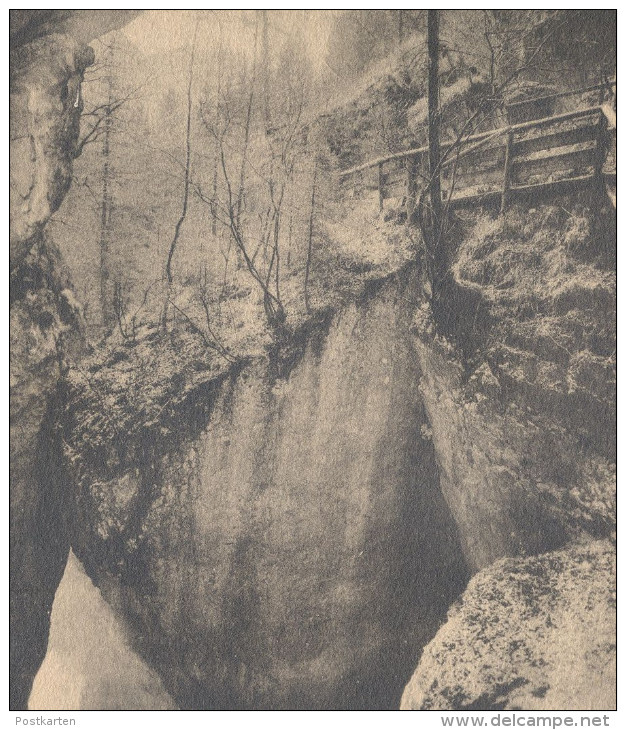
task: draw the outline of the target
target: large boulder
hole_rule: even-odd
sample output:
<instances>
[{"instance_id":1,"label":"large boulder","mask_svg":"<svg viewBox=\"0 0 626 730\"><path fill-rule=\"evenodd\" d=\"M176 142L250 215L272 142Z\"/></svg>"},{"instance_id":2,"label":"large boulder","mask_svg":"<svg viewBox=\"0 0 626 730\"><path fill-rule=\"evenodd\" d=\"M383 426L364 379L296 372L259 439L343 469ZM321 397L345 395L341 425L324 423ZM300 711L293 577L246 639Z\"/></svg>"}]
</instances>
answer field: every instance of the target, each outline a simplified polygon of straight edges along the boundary
<instances>
[{"instance_id":1,"label":"large boulder","mask_svg":"<svg viewBox=\"0 0 626 730\"><path fill-rule=\"evenodd\" d=\"M409 296L415 283L388 282L361 303L348 306L316 331L296 333L286 352L255 361L217 380L208 380L200 358L172 332L172 342L121 346L106 362L85 361L92 388L77 371L70 376L73 394L67 418L67 457L79 485L77 531L72 544L87 571L124 621L136 649L160 675L182 709L395 709L418 656L468 578L452 518L439 491L434 453L417 387L419 372L408 332L411 315ZM106 398L106 413L92 400L100 393Z\"/></svg>"},{"instance_id":2,"label":"large boulder","mask_svg":"<svg viewBox=\"0 0 626 730\"><path fill-rule=\"evenodd\" d=\"M451 609L447 621L424 651L422 658L403 695L401 710L614 710L616 706L616 662L615 548L611 541L605 540L575 545L563 550L525 559L503 559L476 575L461 598Z\"/></svg>"}]
</instances>

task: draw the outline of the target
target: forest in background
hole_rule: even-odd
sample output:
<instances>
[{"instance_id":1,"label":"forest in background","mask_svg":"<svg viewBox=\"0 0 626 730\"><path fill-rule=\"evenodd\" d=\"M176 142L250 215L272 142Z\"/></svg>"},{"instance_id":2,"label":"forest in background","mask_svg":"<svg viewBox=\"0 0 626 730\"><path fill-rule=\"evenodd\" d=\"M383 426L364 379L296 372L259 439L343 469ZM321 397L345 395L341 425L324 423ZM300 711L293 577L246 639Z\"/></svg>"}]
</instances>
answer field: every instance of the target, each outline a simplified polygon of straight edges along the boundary
<instances>
[{"instance_id":1,"label":"forest in background","mask_svg":"<svg viewBox=\"0 0 626 730\"><path fill-rule=\"evenodd\" d=\"M49 234L66 256L92 341L114 334L116 339L133 340L144 330L179 322L201 335L207 346L226 357L272 339L288 320L292 324L320 305L345 279L414 253L416 242L372 211L354 206L347 216L338 171L383 154L408 148L426 141L426 10L355 11L172 11L157 20L149 13L94 43L96 59L83 82L81 135L72 188L52 223ZM551 91L580 87L615 73L614 14L591 11L483 11L442 11L440 36L441 134L447 138L502 124L503 102ZM372 240L372 231L386 225L384 241Z\"/></svg>"}]
</instances>

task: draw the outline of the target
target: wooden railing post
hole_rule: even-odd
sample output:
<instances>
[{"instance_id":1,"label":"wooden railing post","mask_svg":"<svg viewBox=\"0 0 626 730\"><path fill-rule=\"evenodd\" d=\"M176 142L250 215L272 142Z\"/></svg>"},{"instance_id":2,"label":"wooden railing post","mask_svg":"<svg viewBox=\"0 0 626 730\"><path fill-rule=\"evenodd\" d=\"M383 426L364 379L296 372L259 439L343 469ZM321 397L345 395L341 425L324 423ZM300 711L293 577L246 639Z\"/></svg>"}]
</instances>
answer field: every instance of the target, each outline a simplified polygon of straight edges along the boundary
<instances>
[{"instance_id":1,"label":"wooden railing post","mask_svg":"<svg viewBox=\"0 0 626 730\"><path fill-rule=\"evenodd\" d=\"M383 164L382 162L378 164L378 183L379 205L379 211L382 212L384 206L383 183Z\"/></svg>"},{"instance_id":2,"label":"wooden railing post","mask_svg":"<svg viewBox=\"0 0 626 730\"><path fill-rule=\"evenodd\" d=\"M606 147L607 119L603 112L599 117L597 128L596 141L596 146L594 166L594 174L598 180L601 176L604 162Z\"/></svg>"},{"instance_id":3,"label":"wooden railing post","mask_svg":"<svg viewBox=\"0 0 626 730\"><path fill-rule=\"evenodd\" d=\"M605 186L602 172L605 160L607 140L607 118L604 113L600 113L596 136L596 146L594 158L594 176L593 185L595 193L600 201L605 194Z\"/></svg>"},{"instance_id":4,"label":"wooden railing post","mask_svg":"<svg viewBox=\"0 0 626 730\"><path fill-rule=\"evenodd\" d=\"M505 155L503 181L503 185L501 198L500 213L502 214L506 208L508 196L508 192L510 187L512 152L512 148L514 132L510 130L507 135L507 139Z\"/></svg>"}]
</instances>

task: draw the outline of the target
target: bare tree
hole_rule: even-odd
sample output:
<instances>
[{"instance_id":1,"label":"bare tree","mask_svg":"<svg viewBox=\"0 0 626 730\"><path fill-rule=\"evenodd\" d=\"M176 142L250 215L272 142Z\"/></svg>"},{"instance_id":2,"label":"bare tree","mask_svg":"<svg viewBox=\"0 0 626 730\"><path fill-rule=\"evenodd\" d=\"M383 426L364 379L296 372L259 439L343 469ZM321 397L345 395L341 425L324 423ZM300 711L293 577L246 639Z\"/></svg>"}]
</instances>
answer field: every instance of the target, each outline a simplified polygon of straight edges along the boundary
<instances>
[{"instance_id":1,"label":"bare tree","mask_svg":"<svg viewBox=\"0 0 626 730\"><path fill-rule=\"evenodd\" d=\"M244 136L242 150L238 192L236 201L237 221L239 227L241 223L241 216L244 199L246 165L248 158L248 150L250 139L253 105L255 94L257 68L258 20L255 20L254 31L253 57L250 84L244 128Z\"/></svg>"},{"instance_id":2,"label":"bare tree","mask_svg":"<svg viewBox=\"0 0 626 730\"><path fill-rule=\"evenodd\" d=\"M218 87L218 96L212 104L202 104L202 121L214 144L219 162L219 180L214 182L212 191L208 194L200 182L195 182L193 188L198 197L215 212L216 219L228 234L229 244L234 246L243 265L262 291L267 322L276 330L280 330L285 319L285 312L281 297L281 245L283 221L291 225L293 210L289 210L290 216L284 216L284 208L294 188L294 172L300 149L302 130L301 120L306 96L305 84L299 85L290 77L286 85L282 80L279 94L272 88L271 83L267 18L263 12L254 16L251 73L246 75L241 89ZM224 254L227 268L229 250Z\"/></svg>"},{"instance_id":3,"label":"bare tree","mask_svg":"<svg viewBox=\"0 0 626 730\"><path fill-rule=\"evenodd\" d=\"M99 250L100 248L100 285L102 320L105 332L110 332L113 328L116 321L116 312L115 303L119 285L118 280L112 281L112 276L110 256L112 218L113 212L113 199L111 193L111 169L110 150L113 119L113 91L112 62L113 48L112 44L107 47L107 59L105 63L107 69L106 80L106 90L107 98L103 108L102 123L103 134L102 153L103 166L102 173L102 183ZM80 147L84 147L84 140Z\"/></svg>"},{"instance_id":4,"label":"bare tree","mask_svg":"<svg viewBox=\"0 0 626 730\"><path fill-rule=\"evenodd\" d=\"M193 100L192 96L193 76L198 24L196 20L191 48L187 84L187 98L185 141L185 157L183 177L183 195L180 215L175 226L174 233L169 249L165 270L167 282L167 287L162 320L163 327L167 327L168 305L170 300L173 281L172 262L179 239L182 226L187 216L191 175L191 140Z\"/></svg>"},{"instance_id":5,"label":"bare tree","mask_svg":"<svg viewBox=\"0 0 626 730\"><path fill-rule=\"evenodd\" d=\"M439 281L445 264L443 260L442 237L444 225L441 186L441 162L440 139L441 118L439 100L439 10L428 10L427 38L428 54L428 164L429 173L430 209L427 222L422 228L426 252L427 265L433 296L437 295Z\"/></svg>"},{"instance_id":6,"label":"bare tree","mask_svg":"<svg viewBox=\"0 0 626 730\"><path fill-rule=\"evenodd\" d=\"M180 235L180 231L187 215L191 172L191 143L192 109L193 104L192 93L194 63L198 24L196 21L191 49L187 85L187 107L185 141L185 156L183 193L181 214L176 224L172 241L169 250L166 267L166 274L168 283L171 287L173 281L172 266L172 261Z\"/></svg>"}]
</instances>

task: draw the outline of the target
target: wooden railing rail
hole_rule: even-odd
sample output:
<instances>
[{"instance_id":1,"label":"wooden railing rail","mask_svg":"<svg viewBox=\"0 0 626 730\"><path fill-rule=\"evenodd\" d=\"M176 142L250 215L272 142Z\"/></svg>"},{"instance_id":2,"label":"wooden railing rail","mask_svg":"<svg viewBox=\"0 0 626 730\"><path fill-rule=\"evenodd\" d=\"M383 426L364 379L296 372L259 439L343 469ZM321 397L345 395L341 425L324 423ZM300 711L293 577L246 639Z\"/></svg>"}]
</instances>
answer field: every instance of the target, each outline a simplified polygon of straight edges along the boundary
<instances>
[{"instance_id":1,"label":"wooden railing rail","mask_svg":"<svg viewBox=\"0 0 626 730\"><path fill-rule=\"evenodd\" d=\"M446 151L454 145L463 144L474 141L481 141L487 138L504 135L510 132L515 132L536 127L540 127L555 123L576 119L602 111L602 106L593 106L582 110L578 110L561 114L506 126L467 136L455 141L446 141L441 146L442 151ZM389 162L427 154L428 150L428 145L417 147L383 156L340 172L340 178L348 177L354 174Z\"/></svg>"},{"instance_id":2,"label":"wooden railing rail","mask_svg":"<svg viewBox=\"0 0 626 730\"><path fill-rule=\"evenodd\" d=\"M456 148L441 165L443 198L453 195L452 203L456 205L473 200L490 198L499 200L501 211L505 210L509 198L516 193L538 189L559 188L569 184L577 185L601 177L603 161L607 150L606 117L602 105L517 123L447 142L441 147L444 154ZM375 159L340 173L342 179L356 178L352 184L353 195L358 188L377 192L378 206L382 211L385 199L400 195L406 199L408 208L417 194L418 178L429 179L425 169L428 146L422 146ZM365 173L376 167L375 179ZM408 159L408 164L400 167L394 164ZM391 164L393 169L384 169Z\"/></svg>"}]
</instances>

